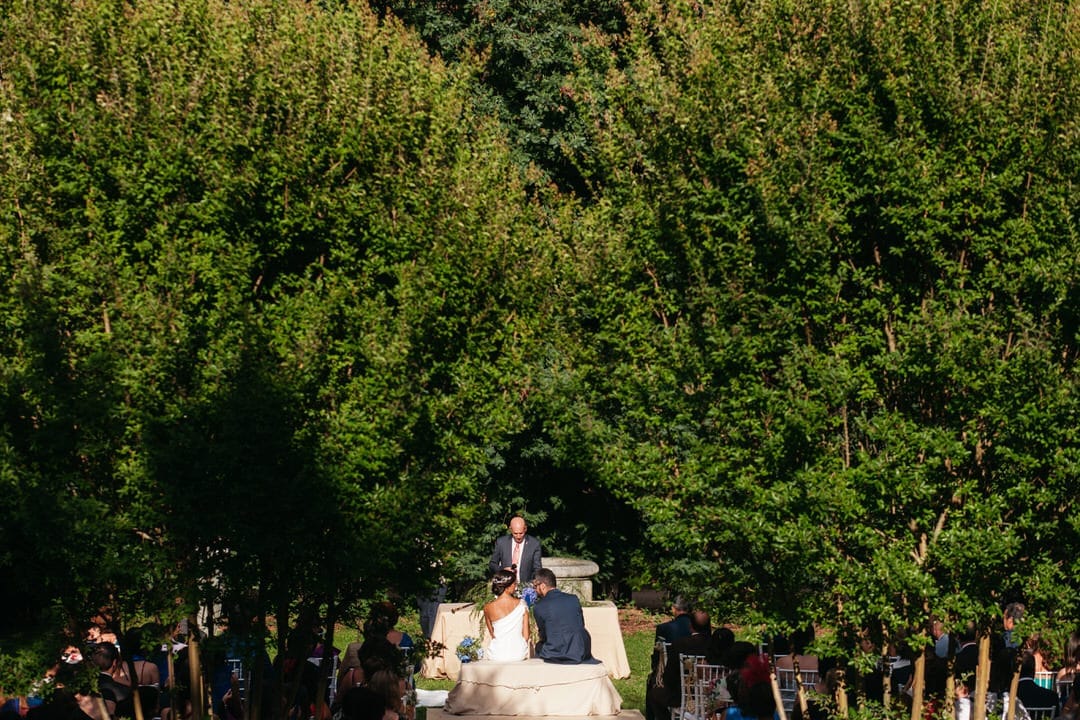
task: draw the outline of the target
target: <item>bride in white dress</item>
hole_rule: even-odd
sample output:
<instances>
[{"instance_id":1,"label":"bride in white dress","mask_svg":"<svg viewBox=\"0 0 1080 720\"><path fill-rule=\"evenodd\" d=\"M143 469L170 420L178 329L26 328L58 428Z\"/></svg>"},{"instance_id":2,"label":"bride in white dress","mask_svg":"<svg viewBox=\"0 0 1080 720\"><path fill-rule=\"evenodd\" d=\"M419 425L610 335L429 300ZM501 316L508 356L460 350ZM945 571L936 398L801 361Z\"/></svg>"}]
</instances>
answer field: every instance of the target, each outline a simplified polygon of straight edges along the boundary
<instances>
[{"instance_id":1,"label":"bride in white dress","mask_svg":"<svg viewBox=\"0 0 1080 720\"><path fill-rule=\"evenodd\" d=\"M525 601L512 596L517 586L515 573L507 570L499 570L494 574L491 588L497 599L488 602L483 609L486 625L491 638L486 655L487 659L499 662L519 661L528 658L530 653L529 640L530 634L528 614Z\"/></svg>"}]
</instances>

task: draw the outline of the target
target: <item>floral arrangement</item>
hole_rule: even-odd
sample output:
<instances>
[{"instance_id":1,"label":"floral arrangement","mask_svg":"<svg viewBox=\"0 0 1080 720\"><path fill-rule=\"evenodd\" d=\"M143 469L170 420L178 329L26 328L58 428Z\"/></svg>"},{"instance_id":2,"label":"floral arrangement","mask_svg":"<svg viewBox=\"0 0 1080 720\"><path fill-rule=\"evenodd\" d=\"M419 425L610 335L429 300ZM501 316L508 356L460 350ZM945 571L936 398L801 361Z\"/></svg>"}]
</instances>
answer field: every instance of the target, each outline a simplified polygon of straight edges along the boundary
<instances>
[{"instance_id":1,"label":"floral arrangement","mask_svg":"<svg viewBox=\"0 0 1080 720\"><path fill-rule=\"evenodd\" d=\"M483 657L483 651L480 640L471 636L465 636L456 648L456 654L460 661L465 662L475 661Z\"/></svg>"},{"instance_id":2,"label":"floral arrangement","mask_svg":"<svg viewBox=\"0 0 1080 720\"><path fill-rule=\"evenodd\" d=\"M530 585L526 585L520 589L519 593L521 598L524 599L528 608L532 608L536 601L538 596L537 591Z\"/></svg>"},{"instance_id":3,"label":"floral arrangement","mask_svg":"<svg viewBox=\"0 0 1080 720\"><path fill-rule=\"evenodd\" d=\"M707 702L709 714L712 715L726 708L732 704L732 698L727 687L727 677L722 675L709 685Z\"/></svg>"}]
</instances>

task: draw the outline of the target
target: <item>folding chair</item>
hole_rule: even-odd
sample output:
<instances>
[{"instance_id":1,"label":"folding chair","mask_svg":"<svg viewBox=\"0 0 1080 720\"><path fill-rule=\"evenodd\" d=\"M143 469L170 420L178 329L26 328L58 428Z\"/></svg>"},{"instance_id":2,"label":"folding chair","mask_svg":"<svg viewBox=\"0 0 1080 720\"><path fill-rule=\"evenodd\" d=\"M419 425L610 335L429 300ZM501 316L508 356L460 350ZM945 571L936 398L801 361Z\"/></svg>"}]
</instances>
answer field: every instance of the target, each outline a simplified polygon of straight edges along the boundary
<instances>
[{"instance_id":1,"label":"folding chair","mask_svg":"<svg viewBox=\"0 0 1080 720\"><path fill-rule=\"evenodd\" d=\"M1058 710L1057 706L1052 706L1048 707L1026 707L1027 713L1030 720L1053 720L1057 714Z\"/></svg>"},{"instance_id":2,"label":"folding chair","mask_svg":"<svg viewBox=\"0 0 1080 720\"><path fill-rule=\"evenodd\" d=\"M1074 677L1070 676L1060 680L1056 680L1055 689L1063 705L1071 693L1073 685Z\"/></svg>"},{"instance_id":3,"label":"folding chair","mask_svg":"<svg viewBox=\"0 0 1080 720\"><path fill-rule=\"evenodd\" d=\"M807 690L814 690L819 680L819 671L816 669L806 670L800 669L800 674L803 688Z\"/></svg>"},{"instance_id":4,"label":"folding chair","mask_svg":"<svg viewBox=\"0 0 1080 720\"><path fill-rule=\"evenodd\" d=\"M776 668L776 676L778 685L780 690L781 702L786 713L790 715L792 713L796 699L798 689L794 670L790 669Z\"/></svg>"},{"instance_id":5,"label":"folding chair","mask_svg":"<svg viewBox=\"0 0 1080 720\"><path fill-rule=\"evenodd\" d=\"M677 710L672 707L672 720L702 720L695 704L694 689L694 669L697 664L704 661L704 656L694 655L687 655L680 652L679 656L680 698L680 705Z\"/></svg>"},{"instance_id":6,"label":"folding chair","mask_svg":"<svg viewBox=\"0 0 1080 720\"><path fill-rule=\"evenodd\" d=\"M694 707L698 709L700 718L704 720L710 716L715 715L716 711L725 707L731 702L730 694L725 698L717 696L714 691L719 683L726 683L727 667L699 662L694 669ZM725 685L722 692L727 695Z\"/></svg>"},{"instance_id":7,"label":"folding chair","mask_svg":"<svg viewBox=\"0 0 1080 720\"><path fill-rule=\"evenodd\" d=\"M238 679L238 685L241 701L246 702L246 692L250 679L250 672L245 673L242 659L238 658L226 658L226 664L231 675L235 675Z\"/></svg>"},{"instance_id":8,"label":"folding chair","mask_svg":"<svg viewBox=\"0 0 1080 720\"><path fill-rule=\"evenodd\" d=\"M332 705L336 695L337 685L337 672L340 663L340 659L338 655L334 655L331 661L327 686L327 705ZM317 667L321 667L322 657L313 656L307 658L307 661Z\"/></svg>"}]
</instances>

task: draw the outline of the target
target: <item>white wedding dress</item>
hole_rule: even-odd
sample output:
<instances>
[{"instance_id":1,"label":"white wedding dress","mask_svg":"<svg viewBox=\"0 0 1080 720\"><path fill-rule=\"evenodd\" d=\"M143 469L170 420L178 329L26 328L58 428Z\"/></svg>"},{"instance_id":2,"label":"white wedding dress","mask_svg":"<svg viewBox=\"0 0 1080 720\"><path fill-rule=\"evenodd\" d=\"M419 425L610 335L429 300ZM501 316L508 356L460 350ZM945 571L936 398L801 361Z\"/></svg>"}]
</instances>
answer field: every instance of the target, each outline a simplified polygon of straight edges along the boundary
<instances>
[{"instance_id":1,"label":"white wedding dress","mask_svg":"<svg viewBox=\"0 0 1080 720\"><path fill-rule=\"evenodd\" d=\"M498 662L512 662L526 659L529 655L529 646L522 634L523 616L526 611L526 604L523 599L510 613L492 623L493 633L486 655L486 659Z\"/></svg>"}]
</instances>

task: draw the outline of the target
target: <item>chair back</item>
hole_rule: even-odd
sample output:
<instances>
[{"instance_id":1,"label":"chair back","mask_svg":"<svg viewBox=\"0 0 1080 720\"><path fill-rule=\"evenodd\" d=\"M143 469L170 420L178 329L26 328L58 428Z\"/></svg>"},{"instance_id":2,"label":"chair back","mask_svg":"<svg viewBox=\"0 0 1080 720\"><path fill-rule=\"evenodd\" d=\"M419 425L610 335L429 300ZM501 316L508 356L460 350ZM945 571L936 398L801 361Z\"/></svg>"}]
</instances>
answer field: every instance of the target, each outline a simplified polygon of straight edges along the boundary
<instances>
[{"instance_id":1,"label":"chair back","mask_svg":"<svg viewBox=\"0 0 1080 720\"><path fill-rule=\"evenodd\" d=\"M726 680L728 669L723 666L698 662L694 669L694 707L698 709L700 718L714 717L717 712L729 706L733 701L726 687Z\"/></svg>"},{"instance_id":2,"label":"chair back","mask_svg":"<svg viewBox=\"0 0 1080 720\"><path fill-rule=\"evenodd\" d=\"M1031 720L1053 720L1057 714L1058 709L1055 705L1048 707L1028 707L1026 708L1028 716Z\"/></svg>"},{"instance_id":3,"label":"chair back","mask_svg":"<svg viewBox=\"0 0 1080 720\"><path fill-rule=\"evenodd\" d=\"M230 675L235 675L238 679L238 687L241 701L246 702L246 691L250 680L249 673L245 673L243 660L239 658L227 658L225 662L228 668Z\"/></svg>"},{"instance_id":4,"label":"chair back","mask_svg":"<svg viewBox=\"0 0 1080 720\"><path fill-rule=\"evenodd\" d=\"M1068 676L1060 680L1056 680L1055 689L1061 701L1063 705L1072 691L1074 676Z\"/></svg>"},{"instance_id":5,"label":"chair back","mask_svg":"<svg viewBox=\"0 0 1080 720\"><path fill-rule=\"evenodd\" d=\"M696 655L690 655L679 653L679 667L680 687L679 691L680 703L677 713L673 709L673 717L677 720L702 720L695 702L694 691L694 668L700 662L704 662L704 656Z\"/></svg>"},{"instance_id":6,"label":"chair back","mask_svg":"<svg viewBox=\"0 0 1080 720\"><path fill-rule=\"evenodd\" d=\"M778 686L780 691L781 701L785 712L790 715L793 710L798 690L795 673L793 669L781 668L776 668L776 677Z\"/></svg>"},{"instance_id":7,"label":"chair back","mask_svg":"<svg viewBox=\"0 0 1080 720\"><path fill-rule=\"evenodd\" d=\"M667 662L669 643L661 639L655 641L651 662L653 669L653 686L658 687L663 687L664 682L663 678Z\"/></svg>"},{"instance_id":8,"label":"chair back","mask_svg":"<svg viewBox=\"0 0 1080 720\"><path fill-rule=\"evenodd\" d=\"M326 701L328 705L333 704L336 696L338 671L340 663L340 655L334 655L331 660L330 666L328 671L329 675L327 686L327 696ZM307 658L308 662L321 669L322 657L312 656Z\"/></svg>"}]
</instances>

